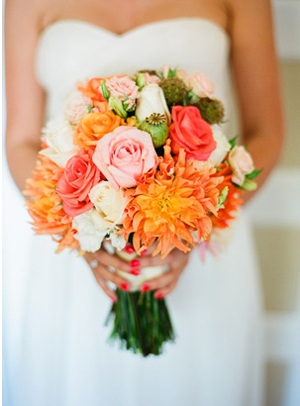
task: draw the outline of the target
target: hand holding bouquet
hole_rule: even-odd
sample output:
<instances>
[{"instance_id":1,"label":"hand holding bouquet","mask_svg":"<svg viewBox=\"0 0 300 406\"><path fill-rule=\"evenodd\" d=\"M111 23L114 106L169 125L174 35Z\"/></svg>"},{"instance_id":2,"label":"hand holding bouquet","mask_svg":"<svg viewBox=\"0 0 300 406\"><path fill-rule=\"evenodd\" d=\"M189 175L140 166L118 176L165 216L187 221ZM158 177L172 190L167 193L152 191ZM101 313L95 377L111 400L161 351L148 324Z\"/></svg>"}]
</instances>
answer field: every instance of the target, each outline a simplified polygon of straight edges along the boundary
<instances>
[{"instance_id":1,"label":"hand holding bouquet","mask_svg":"<svg viewBox=\"0 0 300 406\"><path fill-rule=\"evenodd\" d=\"M253 180L259 172L255 170L251 157L244 147L236 145L236 138L229 142L219 127L223 120L224 110L222 103L213 96L213 86L202 73L191 74L165 67L162 72L152 71L140 71L134 74L90 79L71 95L61 116L49 122L43 131L42 147L33 177L28 180L26 192L28 209L33 221L35 231L40 234L50 234L58 244L58 252L65 248L94 253L106 242L118 254L130 260L148 250L164 258L175 248L185 253L198 245L209 247L213 235L228 227L241 203L240 193L243 189L252 190L257 186ZM115 317L112 337L119 338L127 348L144 355L161 353L164 342L175 339L165 300L157 300L152 292L139 291L125 292L117 288L118 301L113 305L111 315ZM129 281L138 288L145 279L143 275L130 275ZM153 279L155 269L141 270Z\"/></svg>"}]
</instances>

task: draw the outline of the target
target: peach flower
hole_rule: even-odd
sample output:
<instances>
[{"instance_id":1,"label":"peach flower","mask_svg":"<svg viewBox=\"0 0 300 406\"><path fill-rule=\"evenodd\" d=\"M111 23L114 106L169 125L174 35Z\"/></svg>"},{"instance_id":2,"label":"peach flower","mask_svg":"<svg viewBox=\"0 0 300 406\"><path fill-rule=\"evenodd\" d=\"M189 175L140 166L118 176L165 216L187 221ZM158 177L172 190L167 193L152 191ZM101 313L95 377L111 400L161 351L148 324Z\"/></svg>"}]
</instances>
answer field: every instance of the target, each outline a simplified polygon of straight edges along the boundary
<instances>
[{"instance_id":1,"label":"peach flower","mask_svg":"<svg viewBox=\"0 0 300 406\"><path fill-rule=\"evenodd\" d=\"M156 84L160 84L161 80L157 75L153 75L148 73L149 72L145 72L144 74L143 72L143 76L145 80L145 84L147 85L155 83Z\"/></svg>"},{"instance_id":2,"label":"peach flower","mask_svg":"<svg viewBox=\"0 0 300 406\"><path fill-rule=\"evenodd\" d=\"M111 132L115 129L121 125L125 125L123 119L109 110L103 112L93 112L86 115L79 123L76 128L74 136L74 144L82 148L87 149L96 145L99 139L100 139L106 134Z\"/></svg>"},{"instance_id":3,"label":"peach flower","mask_svg":"<svg viewBox=\"0 0 300 406\"><path fill-rule=\"evenodd\" d=\"M77 125L80 120L89 112L89 107L93 106L92 105L92 101L89 97L85 96L80 92L76 91L71 94L68 100L67 105L65 111L65 118L73 125Z\"/></svg>"},{"instance_id":4,"label":"peach flower","mask_svg":"<svg viewBox=\"0 0 300 406\"><path fill-rule=\"evenodd\" d=\"M194 93L200 97L212 97L214 93L214 86L212 82L201 72L196 72L188 76L188 85L192 90Z\"/></svg>"},{"instance_id":5,"label":"peach flower","mask_svg":"<svg viewBox=\"0 0 300 406\"><path fill-rule=\"evenodd\" d=\"M111 133L107 135L98 141L95 152L93 156L93 160L96 165L116 190L120 187L128 188L136 186L137 182L136 179L150 170L156 167L157 163L157 157L150 134L133 127L126 126L121 126Z\"/></svg>"},{"instance_id":6,"label":"peach flower","mask_svg":"<svg viewBox=\"0 0 300 406\"><path fill-rule=\"evenodd\" d=\"M233 171L233 175L232 180L236 185L242 186L244 182L246 175L251 173L254 169L253 161L250 154L245 150L244 146L235 146L230 152L228 158L229 163Z\"/></svg>"}]
</instances>

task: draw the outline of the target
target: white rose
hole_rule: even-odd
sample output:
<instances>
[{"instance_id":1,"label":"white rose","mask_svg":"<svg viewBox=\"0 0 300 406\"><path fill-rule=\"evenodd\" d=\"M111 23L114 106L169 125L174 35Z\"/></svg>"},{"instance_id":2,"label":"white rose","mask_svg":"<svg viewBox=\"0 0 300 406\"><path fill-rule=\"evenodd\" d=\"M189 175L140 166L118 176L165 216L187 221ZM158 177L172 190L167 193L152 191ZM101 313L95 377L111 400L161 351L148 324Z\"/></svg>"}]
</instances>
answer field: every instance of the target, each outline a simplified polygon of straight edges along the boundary
<instances>
[{"instance_id":1,"label":"white rose","mask_svg":"<svg viewBox=\"0 0 300 406\"><path fill-rule=\"evenodd\" d=\"M152 113L156 113L165 114L167 119L167 124L169 124L171 120L171 116L164 96L163 90L156 84L155 83L145 86L140 94L140 96L137 100L137 105L136 109L135 114L139 122L141 122L151 115Z\"/></svg>"},{"instance_id":2,"label":"white rose","mask_svg":"<svg viewBox=\"0 0 300 406\"><path fill-rule=\"evenodd\" d=\"M95 252L100 248L103 240L107 234L108 224L103 221L103 219L95 209L90 210L73 218L72 226L77 232L74 236L79 242L82 249L86 251Z\"/></svg>"},{"instance_id":3,"label":"white rose","mask_svg":"<svg viewBox=\"0 0 300 406\"><path fill-rule=\"evenodd\" d=\"M57 118L48 122L45 127L42 131L43 139L48 147L39 152L43 155L47 157L61 167L65 167L66 163L72 156L76 155L80 148L73 144L73 134L74 130L67 120L61 116Z\"/></svg>"},{"instance_id":4,"label":"white rose","mask_svg":"<svg viewBox=\"0 0 300 406\"><path fill-rule=\"evenodd\" d=\"M106 222L111 225L111 228L118 224L121 224L125 207L126 205L126 200L123 194L121 189L117 190L113 187L111 183L107 181L102 181L91 189L89 193L89 197L91 201L95 206L95 208Z\"/></svg>"},{"instance_id":5,"label":"white rose","mask_svg":"<svg viewBox=\"0 0 300 406\"><path fill-rule=\"evenodd\" d=\"M215 125L216 126L212 126L213 136L216 143L217 144L215 149L211 154L209 157L208 162L209 162L214 165L219 165L223 161L227 154L230 149L230 144L226 137L222 131L219 127Z\"/></svg>"},{"instance_id":6,"label":"white rose","mask_svg":"<svg viewBox=\"0 0 300 406\"><path fill-rule=\"evenodd\" d=\"M245 150L244 146L235 146L230 152L228 158L229 163L233 171L232 181L241 187L243 184L245 179L245 175L250 174L254 170L254 166L253 161L250 154Z\"/></svg>"},{"instance_id":7,"label":"white rose","mask_svg":"<svg viewBox=\"0 0 300 406\"><path fill-rule=\"evenodd\" d=\"M126 241L123 235L119 235L114 232L111 232L109 236L111 243L111 244L116 250L121 251L125 248L126 244Z\"/></svg>"}]
</instances>

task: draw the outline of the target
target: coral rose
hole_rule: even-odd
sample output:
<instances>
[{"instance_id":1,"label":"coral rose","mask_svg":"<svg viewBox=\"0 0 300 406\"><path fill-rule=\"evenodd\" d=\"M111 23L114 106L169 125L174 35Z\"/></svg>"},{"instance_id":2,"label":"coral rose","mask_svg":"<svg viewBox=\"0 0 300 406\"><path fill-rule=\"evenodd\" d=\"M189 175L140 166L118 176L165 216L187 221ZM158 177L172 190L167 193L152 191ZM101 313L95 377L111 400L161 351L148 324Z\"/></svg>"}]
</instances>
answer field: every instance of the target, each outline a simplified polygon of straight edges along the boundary
<instances>
[{"instance_id":1,"label":"coral rose","mask_svg":"<svg viewBox=\"0 0 300 406\"><path fill-rule=\"evenodd\" d=\"M180 106L176 106L172 108L172 118L173 122L169 129L169 133L171 141L171 148L173 153L177 155L180 148L184 148L187 158L194 158L198 160L205 161L209 158L210 154L216 149L216 142L214 139L212 130L209 124L204 120L203 120L199 111L195 106L188 106L184 107Z\"/></svg>"},{"instance_id":2,"label":"coral rose","mask_svg":"<svg viewBox=\"0 0 300 406\"><path fill-rule=\"evenodd\" d=\"M90 190L98 183L100 182L100 170L93 164L92 157L93 151L86 152L82 149L77 155L73 157L68 161L63 174L58 181L56 189L63 202L63 208L66 213L73 217L90 210L95 205L90 201L89 194Z\"/></svg>"},{"instance_id":3,"label":"coral rose","mask_svg":"<svg viewBox=\"0 0 300 406\"><path fill-rule=\"evenodd\" d=\"M137 182L137 178L152 169L156 167L158 159L149 133L139 130L134 127L129 127L121 126L111 133L102 138L98 143L93 157L93 161L116 190L120 187L128 188L136 186Z\"/></svg>"},{"instance_id":4,"label":"coral rose","mask_svg":"<svg viewBox=\"0 0 300 406\"><path fill-rule=\"evenodd\" d=\"M100 139L106 134L111 132L115 129L121 125L124 125L124 122L121 117L118 116L108 109L107 111L103 112L93 112L88 114L81 120L76 128L74 136L74 144L82 148L87 149L96 145L99 139Z\"/></svg>"}]
</instances>

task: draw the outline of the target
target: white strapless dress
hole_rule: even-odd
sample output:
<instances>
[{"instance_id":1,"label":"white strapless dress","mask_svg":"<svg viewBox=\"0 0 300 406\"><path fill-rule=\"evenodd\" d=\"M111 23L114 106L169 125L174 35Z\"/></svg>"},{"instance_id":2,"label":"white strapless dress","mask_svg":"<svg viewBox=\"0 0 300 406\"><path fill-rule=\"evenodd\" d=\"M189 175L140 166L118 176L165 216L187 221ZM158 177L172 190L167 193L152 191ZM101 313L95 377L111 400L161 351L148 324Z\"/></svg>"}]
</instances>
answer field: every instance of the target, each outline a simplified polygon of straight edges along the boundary
<instances>
[{"instance_id":1,"label":"white strapless dress","mask_svg":"<svg viewBox=\"0 0 300 406\"><path fill-rule=\"evenodd\" d=\"M262 384L260 294L256 263L245 213L239 221L234 238L227 252L217 260L210 257L205 264L201 263L196 249L176 289L167 299L177 335L177 342L167 346L164 356L144 359L106 344L109 330L103 325L111 303L100 289L85 262L72 253L54 254L55 246L48 237L34 236L31 231L20 195L6 175L4 182L4 257L3 290L4 406L244 406L261 404ZM37 78L48 93L47 118L52 117L61 111L66 97L76 82L95 75L100 76L161 67L165 64L190 71L201 70L215 83L216 96L225 102L227 119L232 120L231 107L232 103L229 64L230 43L227 34L212 22L198 18L184 18L147 24L119 36L94 25L72 20L55 22L41 34L36 56Z\"/></svg>"}]
</instances>

